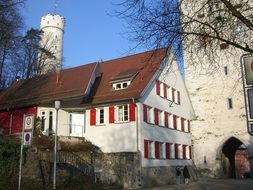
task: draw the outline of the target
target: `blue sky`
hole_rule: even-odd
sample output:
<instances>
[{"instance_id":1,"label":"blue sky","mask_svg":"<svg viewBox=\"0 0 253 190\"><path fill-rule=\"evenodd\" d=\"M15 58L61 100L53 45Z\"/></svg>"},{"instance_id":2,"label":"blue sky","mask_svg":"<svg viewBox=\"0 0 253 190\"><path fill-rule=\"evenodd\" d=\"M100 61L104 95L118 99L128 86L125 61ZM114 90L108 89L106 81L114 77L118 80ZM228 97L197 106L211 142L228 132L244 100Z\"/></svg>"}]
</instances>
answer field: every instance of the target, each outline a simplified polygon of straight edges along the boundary
<instances>
[{"instance_id":1,"label":"blue sky","mask_svg":"<svg viewBox=\"0 0 253 190\"><path fill-rule=\"evenodd\" d=\"M66 23L65 28L63 53L64 59L63 66L67 68L98 61L101 59L107 60L124 56L135 53L140 51L144 51L144 49L140 49L129 51L135 45L127 40L126 36L122 34L126 31L126 23L122 20L115 16L109 16L119 7L113 4L121 2L118 0L58 0L58 6L55 12L54 7L54 0L27 0L26 6L23 9L23 14L25 22L25 30L32 28L39 28L40 24L40 17L48 13L57 13L65 17Z\"/></svg>"}]
</instances>

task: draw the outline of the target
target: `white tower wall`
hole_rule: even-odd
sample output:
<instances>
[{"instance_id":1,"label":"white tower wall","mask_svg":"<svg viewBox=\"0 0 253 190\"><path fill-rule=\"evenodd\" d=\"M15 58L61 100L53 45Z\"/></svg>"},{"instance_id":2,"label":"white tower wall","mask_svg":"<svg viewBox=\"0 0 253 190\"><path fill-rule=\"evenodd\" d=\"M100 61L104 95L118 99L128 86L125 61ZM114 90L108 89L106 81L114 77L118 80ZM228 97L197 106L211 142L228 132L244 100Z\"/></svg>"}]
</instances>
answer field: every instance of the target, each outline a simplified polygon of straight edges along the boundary
<instances>
[{"instance_id":1,"label":"white tower wall","mask_svg":"<svg viewBox=\"0 0 253 190\"><path fill-rule=\"evenodd\" d=\"M47 56L50 54L42 53L41 52L40 56L41 63L40 61L42 71L40 73L44 73L52 71L56 71L57 72L61 70L62 64L63 44L63 37L65 20L62 16L58 15L47 14L47 15L41 17L40 30L43 31L43 32L40 44L41 48L43 48L47 51L53 53L53 57L51 56Z\"/></svg>"}]
</instances>

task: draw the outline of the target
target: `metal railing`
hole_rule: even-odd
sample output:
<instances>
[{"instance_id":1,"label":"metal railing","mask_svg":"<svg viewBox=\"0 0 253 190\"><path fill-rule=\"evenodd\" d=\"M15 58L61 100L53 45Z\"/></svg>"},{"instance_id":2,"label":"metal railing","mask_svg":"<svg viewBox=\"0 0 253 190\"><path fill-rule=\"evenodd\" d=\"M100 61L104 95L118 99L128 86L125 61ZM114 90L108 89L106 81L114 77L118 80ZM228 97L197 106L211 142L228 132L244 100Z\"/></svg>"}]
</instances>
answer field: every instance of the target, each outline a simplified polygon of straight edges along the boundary
<instances>
[{"instance_id":1,"label":"metal railing","mask_svg":"<svg viewBox=\"0 0 253 190\"><path fill-rule=\"evenodd\" d=\"M80 170L84 175L89 176L92 178L96 177L95 176L94 171L94 167L89 163L78 155L74 154L73 152L63 151L58 151L57 158L57 163L61 163L68 164ZM53 162L53 152L49 151L38 151L39 159L45 161L49 162Z\"/></svg>"}]
</instances>

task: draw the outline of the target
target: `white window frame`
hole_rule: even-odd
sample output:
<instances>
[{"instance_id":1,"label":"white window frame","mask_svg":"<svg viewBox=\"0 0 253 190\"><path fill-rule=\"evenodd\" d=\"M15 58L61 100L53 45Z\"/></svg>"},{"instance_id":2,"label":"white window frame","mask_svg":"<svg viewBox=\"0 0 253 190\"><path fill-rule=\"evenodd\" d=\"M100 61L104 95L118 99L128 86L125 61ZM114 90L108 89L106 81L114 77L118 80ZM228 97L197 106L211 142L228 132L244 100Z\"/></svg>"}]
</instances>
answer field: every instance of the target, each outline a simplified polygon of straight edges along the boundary
<instances>
[{"instance_id":1,"label":"white window frame","mask_svg":"<svg viewBox=\"0 0 253 190\"><path fill-rule=\"evenodd\" d=\"M164 83L162 82L160 82L160 96L163 97L164 97Z\"/></svg>"},{"instance_id":2,"label":"white window frame","mask_svg":"<svg viewBox=\"0 0 253 190\"><path fill-rule=\"evenodd\" d=\"M178 116L177 119L177 130L182 131L181 124L181 117Z\"/></svg>"},{"instance_id":3,"label":"white window frame","mask_svg":"<svg viewBox=\"0 0 253 190\"><path fill-rule=\"evenodd\" d=\"M152 123L153 125L154 121L154 113L153 115L154 112L152 107L148 106L147 107L147 121L148 123Z\"/></svg>"},{"instance_id":4,"label":"white window frame","mask_svg":"<svg viewBox=\"0 0 253 190\"><path fill-rule=\"evenodd\" d=\"M114 90L118 90L125 89L130 85L131 81L125 81L123 82L115 83L113 84L113 88ZM124 85L124 84L126 84L125 88Z\"/></svg>"},{"instance_id":5,"label":"white window frame","mask_svg":"<svg viewBox=\"0 0 253 190\"><path fill-rule=\"evenodd\" d=\"M158 125L160 126L164 126L164 112L158 109Z\"/></svg>"},{"instance_id":6,"label":"white window frame","mask_svg":"<svg viewBox=\"0 0 253 190\"><path fill-rule=\"evenodd\" d=\"M172 98L172 89L169 85L168 87L167 90L168 88L167 95L168 100L173 101Z\"/></svg>"},{"instance_id":7,"label":"white window frame","mask_svg":"<svg viewBox=\"0 0 253 190\"><path fill-rule=\"evenodd\" d=\"M179 104L179 97L180 99L179 94L181 93L178 93L179 91L175 89L174 91L175 103L178 104Z\"/></svg>"},{"instance_id":8,"label":"white window frame","mask_svg":"<svg viewBox=\"0 0 253 190\"><path fill-rule=\"evenodd\" d=\"M116 116L117 120L116 120L118 123L123 122L128 122L129 120L129 108L128 104L126 104L122 105L116 106ZM122 110L121 112L121 108L122 106Z\"/></svg>"},{"instance_id":9,"label":"white window frame","mask_svg":"<svg viewBox=\"0 0 253 190\"><path fill-rule=\"evenodd\" d=\"M175 129L174 128L174 118L173 120L174 115L173 114L169 114L169 128Z\"/></svg>"},{"instance_id":10,"label":"white window frame","mask_svg":"<svg viewBox=\"0 0 253 190\"><path fill-rule=\"evenodd\" d=\"M155 158L155 145L154 141L148 141L148 158Z\"/></svg>"},{"instance_id":11,"label":"white window frame","mask_svg":"<svg viewBox=\"0 0 253 190\"><path fill-rule=\"evenodd\" d=\"M170 144L170 159L175 159L175 144L171 143Z\"/></svg>"},{"instance_id":12,"label":"white window frame","mask_svg":"<svg viewBox=\"0 0 253 190\"><path fill-rule=\"evenodd\" d=\"M182 144L178 144L177 149L178 147L178 159L183 159L183 150L182 146L183 148Z\"/></svg>"},{"instance_id":13,"label":"white window frame","mask_svg":"<svg viewBox=\"0 0 253 190\"><path fill-rule=\"evenodd\" d=\"M164 159L166 158L166 143L162 142L159 142L159 158Z\"/></svg>"},{"instance_id":14,"label":"white window frame","mask_svg":"<svg viewBox=\"0 0 253 190\"><path fill-rule=\"evenodd\" d=\"M184 119L184 130L185 132L189 132L188 127L188 120L186 119Z\"/></svg>"},{"instance_id":15,"label":"white window frame","mask_svg":"<svg viewBox=\"0 0 253 190\"><path fill-rule=\"evenodd\" d=\"M96 113L97 116L96 117L97 125L104 125L105 123L105 111L104 107L100 107L102 108L98 108L96 109L97 115ZM101 115L103 115L103 122L99 121L101 120ZM100 110L101 112L103 109L103 114L101 114Z\"/></svg>"}]
</instances>

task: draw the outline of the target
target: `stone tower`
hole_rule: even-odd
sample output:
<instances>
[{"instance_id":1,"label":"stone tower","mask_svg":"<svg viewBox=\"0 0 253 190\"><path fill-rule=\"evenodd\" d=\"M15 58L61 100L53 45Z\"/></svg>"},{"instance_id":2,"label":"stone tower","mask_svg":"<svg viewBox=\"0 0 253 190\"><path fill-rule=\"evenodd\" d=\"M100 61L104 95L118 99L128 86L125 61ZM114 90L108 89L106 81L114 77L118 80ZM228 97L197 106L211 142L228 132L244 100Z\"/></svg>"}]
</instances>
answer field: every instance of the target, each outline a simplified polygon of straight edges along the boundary
<instances>
[{"instance_id":1,"label":"stone tower","mask_svg":"<svg viewBox=\"0 0 253 190\"><path fill-rule=\"evenodd\" d=\"M57 14L48 14L46 15L41 17L40 28L42 32L41 40L40 44L41 50L39 54L39 63L41 71L41 75L42 74L49 72L58 72L61 70L62 66L63 43L63 39L64 27L65 22L64 17L63 17Z\"/></svg>"}]
</instances>

